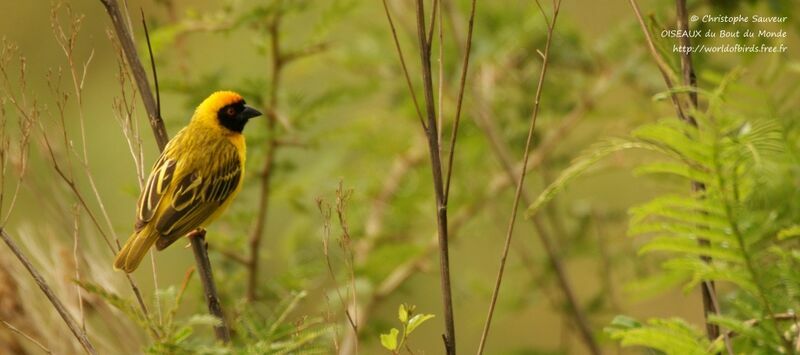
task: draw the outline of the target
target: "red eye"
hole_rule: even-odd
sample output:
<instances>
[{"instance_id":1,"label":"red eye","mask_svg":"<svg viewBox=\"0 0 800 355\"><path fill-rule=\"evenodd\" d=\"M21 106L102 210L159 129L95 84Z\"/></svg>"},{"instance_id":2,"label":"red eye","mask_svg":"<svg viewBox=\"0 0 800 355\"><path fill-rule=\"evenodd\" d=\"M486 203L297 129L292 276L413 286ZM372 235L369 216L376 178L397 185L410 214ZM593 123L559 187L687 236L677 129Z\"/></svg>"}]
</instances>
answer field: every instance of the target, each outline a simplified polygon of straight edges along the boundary
<instances>
[{"instance_id":1,"label":"red eye","mask_svg":"<svg viewBox=\"0 0 800 355\"><path fill-rule=\"evenodd\" d=\"M235 108L231 107L230 107L226 109L226 114L229 116L233 116L237 113L236 112Z\"/></svg>"}]
</instances>

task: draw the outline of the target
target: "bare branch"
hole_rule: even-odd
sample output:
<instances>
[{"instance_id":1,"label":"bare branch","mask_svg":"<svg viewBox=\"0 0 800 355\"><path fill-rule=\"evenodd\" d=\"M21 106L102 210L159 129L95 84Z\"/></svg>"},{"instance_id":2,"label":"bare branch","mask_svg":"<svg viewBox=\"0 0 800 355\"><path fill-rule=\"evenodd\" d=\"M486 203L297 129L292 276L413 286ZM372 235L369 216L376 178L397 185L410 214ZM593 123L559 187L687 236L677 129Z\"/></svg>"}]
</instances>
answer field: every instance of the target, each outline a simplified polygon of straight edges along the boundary
<instances>
[{"instance_id":1,"label":"bare branch","mask_svg":"<svg viewBox=\"0 0 800 355\"><path fill-rule=\"evenodd\" d=\"M417 114L421 124L427 130L426 124L424 119L411 81L409 72L407 68L394 23L393 21L388 7L387 0L383 0L383 4L386 16L390 26L393 38L398 55L401 65L412 100L416 109Z\"/></svg>"},{"instance_id":2,"label":"bare branch","mask_svg":"<svg viewBox=\"0 0 800 355\"><path fill-rule=\"evenodd\" d=\"M150 124L160 151L164 149L169 139L162 119L158 114L158 108L147 78L144 68L138 56L132 34L126 24L119 4L117 0L99 0L104 6L109 16L115 31L116 36L120 44L128 64L133 75L149 118Z\"/></svg>"},{"instance_id":3,"label":"bare branch","mask_svg":"<svg viewBox=\"0 0 800 355\"><path fill-rule=\"evenodd\" d=\"M476 4L476 0L472 0L471 9L468 26L468 31L466 43L466 48L464 52L463 61L456 107L456 112L450 138L447 163L447 173L445 183L445 190L444 194L445 204L449 199L449 194L451 182L452 171L455 149L463 102L463 99L471 51Z\"/></svg>"},{"instance_id":4,"label":"bare branch","mask_svg":"<svg viewBox=\"0 0 800 355\"><path fill-rule=\"evenodd\" d=\"M19 260L25 267L31 275L36 283L65 322L75 337L83 347L87 354L97 354L96 350L81 327L69 313L63 304L54 293L47 283L33 265L22 252L16 244L3 228L0 228L0 236Z\"/></svg>"},{"instance_id":5,"label":"bare branch","mask_svg":"<svg viewBox=\"0 0 800 355\"><path fill-rule=\"evenodd\" d=\"M491 322L498 297L508 254L510 247L514 229L519 203L521 197L527 170L523 169L516 184L516 189L510 218L500 261L500 265L497 276L488 312L477 353L482 355L485 345L491 325ZM556 22L560 7L561 1L559 0L554 5L552 23L549 24L541 69L537 85L532 115L530 121L523 158L523 166L527 165L530 153L530 148L538 116L540 105L540 100L542 92L548 64L550 46L551 46L554 27ZM594 354L599 354L599 349L595 347L591 349ZM562 270L557 269L557 272L564 274ZM551 255L551 261L556 259ZM540 228L540 236L543 229L544 228ZM550 249L549 243L545 245ZM593 341L589 344L595 344ZM548 239L542 238L543 241Z\"/></svg>"},{"instance_id":6,"label":"bare branch","mask_svg":"<svg viewBox=\"0 0 800 355\"><path fill-rule=\"evenodd\" d=\"M440 144L438 140L437 125L433 92L431 61L431 47L426 38L426 31L423 0L417 0L416 12L418 41L420 49L420 56L427 117L427 123L425 132L427 137L430 156L436 202L436 210L440 266L440 277L446 334L443 337L445 348L448 355L454 355L456 351L455 326L452 301L448 240L447 203L444 188L441 160L439 149Z\"/></svg>"},{"instance_id":7,"label":"bare branch","mask_svg":"<svg viewBox=\"0 0 800 355\"><path fill-rule=\"evenodd\" d=\"M201 229L197 229L186 236L190 239L197 266L198 274L202 283L209 312L220 320L220 323L214 326L216 338L224 343L230 343L230 333L222 311L214 281L211 266L208 257L207 246L205 242L205 230Z\"/></svg>"}]
</instances>

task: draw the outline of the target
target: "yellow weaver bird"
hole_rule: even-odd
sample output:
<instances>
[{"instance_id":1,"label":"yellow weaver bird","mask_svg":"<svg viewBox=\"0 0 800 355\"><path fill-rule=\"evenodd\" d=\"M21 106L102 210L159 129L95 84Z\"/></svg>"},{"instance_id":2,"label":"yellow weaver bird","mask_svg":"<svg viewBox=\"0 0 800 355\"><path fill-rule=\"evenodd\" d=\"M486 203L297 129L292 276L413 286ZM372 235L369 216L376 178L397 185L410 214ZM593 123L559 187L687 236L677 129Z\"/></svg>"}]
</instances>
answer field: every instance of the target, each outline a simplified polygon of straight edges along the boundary
<instances>
[{"instance_id":1,"label":"yellow weaver bird","mask_svg":"<svg viewBox=\"0 0 800 355\"><path fill-rule=\"evenodd\" d=\"M154 166L138 201L135 231L114 259L114 268L129 273L134 271L153 244L160 251L195 229L204 227L224 211L240 190L245 168L246 146L242 132L248 120L261 115L259 111L247 105L239 94L228 91L220 91L212 94L198 106L189 124L170 140Z\"/></svg>"}]
</instances>

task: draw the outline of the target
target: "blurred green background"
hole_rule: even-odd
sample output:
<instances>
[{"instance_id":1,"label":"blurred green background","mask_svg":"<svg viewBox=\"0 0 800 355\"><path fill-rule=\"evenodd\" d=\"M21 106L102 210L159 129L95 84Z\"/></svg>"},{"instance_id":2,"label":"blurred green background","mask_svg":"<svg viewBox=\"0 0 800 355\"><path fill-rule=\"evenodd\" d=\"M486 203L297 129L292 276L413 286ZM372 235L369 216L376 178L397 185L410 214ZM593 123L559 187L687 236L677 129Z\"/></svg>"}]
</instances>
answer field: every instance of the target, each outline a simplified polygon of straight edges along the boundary
<instances>
[{"instance_id":1,"label":"blurred green background","mask_svg":"<svg viewBox=\"0 0 800 355\"><path fill-rule=\"evenodd\" d=\"M324 50L286 65L276 94L280 121L271 132L264 121L255 120L247 127L248 167L244 189L225 217L210 227L208 241L226 311L235 312L245 294L246 268L217 251L246 256L260 194L259 175L271 136L285 142L276 152L258 285L259 313L275 312L292 292L308 292L289 320L335 312L344 325L323 254L323 222L314 200L320 196L333 204L338 183L354 191L346 212L354 244L373 237L375 248L357 258L355 274L360 299L367 300L393 269L422 254L435 232L433 192L424 138L406 86L380 1L128 1L142 60L147 60L138 8L145 11L153 40L166 125L171 136L187 123L194 107L213 90L230 89L242 92L251 105L266 108L272 93L270 36L265 25L277 6L283 8L280 45L285 51L298 51L324 44ZM477 346L496 272L513 194L510 187L481 200L503 171L476 119L484 112L517 162L521 157L541 61L535 50L544 48L545 25L533 1L478 1L470 69L453 175L450 218L472 207L479 209L467 219L450 246L458 347L468 353ZM625 135L636 125L675 115L668 100L653 100L665 88L627 1L565 1L557 24L533 152L552 134L554 145L525 183L533 196L558 175L578 153L603 137ZM626 209L664 191L664 183L634 176L629 165L647 156L619 155L570 187L548 207L544 219L595 334L604 348L615 352L618 346L601 332L616 313L638 317L677 316L702 326L701 302L698 290L652 290L638 283L657 269L657 261L636 256L639 240L626 236ZM41 248L39 263L54 279L71 251L74 197L55 173L41 137L46 133L61 146L57 109L45 73L68 67L51 29L51 2L0 2L0 35L17 44L26 61L28 90L44 110L34 132L27 176L6 228L30 249ZM83 92L86 144L91 171L116 236L123 241L131 231L138 188L134 163L111 103L120 95L118 59L106 31L111 25L100 1L68 1L72 14L84 16L76 39L75 60L88 63ZM531 223L519 218L487 354L585 353ZM800 45L796 4L790 1L690 1L690 14L789 15L787 24L756 26L788 31L787 54L702 54L694 56L701 88L711 89L707 77L743 67L742 82L762 90L760 96L741 96L741 106L768 107L776 117L797 112ZM377 302L362 327L360 350L366 354L381 353L378 335L396 325L396 310L400 303L416 304L418 311L437 315L412 336L411 345L419 353L440 354L443 329L436 254L432 254L404 284ZM452 121L469 1L448 1L444 32L445 138ZM112 257L85 212L80 214L80 247L92 264L108 266L107 274L84 274L85 278L114 289L126 299L134 297L121 274L110 273ZM406 1L389 1L418 96L422 100L412 4ZM159 288L179 287L194 258L179 244L156 255ZM158 153L137 94L135 112L141 132L146 170ZM667 2L642 2L643 11L667 27L674 26L674 4ZM192 280L179 315L202 313L204 306L199 282ZM80 153L78 108L72 95L66 109L66 131ZM155 285L147 261L133 276L150 299ZM78 166L77 184L99 216L100 207ZM348 279L343 254L332 244L334 267L341 283ZM393 177L393 167L404 159L412 161L405 173ZM382 208L380 228L371 231L367 223ZM398 186L387 199L379 196L394 177ZM66 70L59 86L70 92L73 85ZM44 302L38 292L29 288L31 302ZM199 327L197 336L210 338L208 327ZM10 178L2 188L11 191L18 183ZM67 24L64 6L57 12ZM142 330L137 341L148 345ZM123 350L136 354L145 347ZM709 44L725 42L699 39Z\"/></svg>"}]
</instances>

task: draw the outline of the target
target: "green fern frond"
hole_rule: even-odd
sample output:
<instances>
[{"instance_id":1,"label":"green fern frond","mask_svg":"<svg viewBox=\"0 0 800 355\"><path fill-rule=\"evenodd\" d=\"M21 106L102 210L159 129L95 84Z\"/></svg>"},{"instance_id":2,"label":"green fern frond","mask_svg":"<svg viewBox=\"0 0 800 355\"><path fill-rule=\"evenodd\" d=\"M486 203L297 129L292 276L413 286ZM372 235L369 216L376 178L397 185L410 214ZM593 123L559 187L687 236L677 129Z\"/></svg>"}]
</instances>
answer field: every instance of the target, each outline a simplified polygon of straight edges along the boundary
<instances>
[{"instance_id":1,"label":"green fern frond","mask_svg":"<svg viewBox=\"0 0 800 355\"><path fill-rule=\"evenodd\" d=\"M652 149L652 147L645 143L621 139L610 139L594 145L574 160L572 164L552 183L548 186L526 210L526 218L530 218L537 213L540 208L551 200L571 182L585 173L596 164L603 159L617 152L630 149Z\"/></svg>"},{"instance_id":2,"label":"green fern frond","mask_svg":"<svg viewBox=\"0 0 800 355\"><path fill-rule=\"evenodd\" d=\"M717 344L713 345L694 327L679 318L663 319L650 319L645 326L637 322L633 322L627 317L618 316L612 322L611 326L607 327L606 331L612 339L619 340L621 345L625 347L632 346L641 346L661 351L667 354L676 355L707 354L722 348Z\"/></svg>"}]
</instances>

